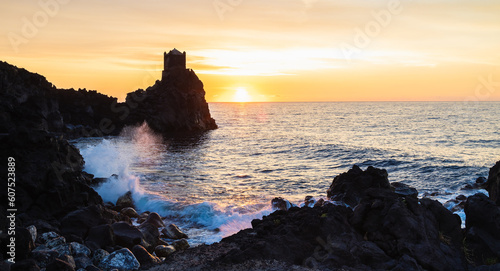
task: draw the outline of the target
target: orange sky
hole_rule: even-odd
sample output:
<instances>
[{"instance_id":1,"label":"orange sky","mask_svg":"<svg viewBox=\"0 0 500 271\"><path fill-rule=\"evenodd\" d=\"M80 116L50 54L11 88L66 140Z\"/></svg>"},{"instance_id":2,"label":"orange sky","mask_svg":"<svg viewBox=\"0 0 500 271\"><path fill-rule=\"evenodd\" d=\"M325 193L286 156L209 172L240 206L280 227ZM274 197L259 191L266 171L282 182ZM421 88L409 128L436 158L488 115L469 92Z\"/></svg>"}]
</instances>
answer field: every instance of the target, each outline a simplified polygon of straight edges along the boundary
<instances>
[{"instance_id":1,"label":"orange sky","mask_svg":"<svg viewBox=\"0 0 500 271\"><path fill-rule=\"evenodd\" d=\"M244 90L248 101L457 101L469 100L488 101L500 101L500 2L496 0L454 0L384 0L186 0L182 1L134 0L81 1L73 0L40 0L33 1L4 1L0 10L0 59L43 75L59 88L88 88L123 99L128 92L151 85L161 77L163 52L175 48L187 52L188 67L194 69L205 85L206 97L209 102L234 101Z\"/></svg>"}]
</instances>

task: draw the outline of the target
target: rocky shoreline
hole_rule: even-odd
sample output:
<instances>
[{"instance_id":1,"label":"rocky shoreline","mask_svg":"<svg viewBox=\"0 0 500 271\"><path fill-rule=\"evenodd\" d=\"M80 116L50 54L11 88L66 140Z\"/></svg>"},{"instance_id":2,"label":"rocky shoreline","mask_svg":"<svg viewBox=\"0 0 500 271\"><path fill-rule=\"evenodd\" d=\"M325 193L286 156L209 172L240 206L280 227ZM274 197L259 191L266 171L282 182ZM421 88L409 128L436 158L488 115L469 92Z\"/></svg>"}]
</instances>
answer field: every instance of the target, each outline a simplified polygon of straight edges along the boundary
<instances>
[{"instance_id":1,"label":"rocky shoreline","mask_svg":"<svg viewBox=\"0 0 500 271\"><path fill-rule=\"evenodd\" d=\"M124 104L116 103L116 99L84 90L58 90L43 77L1 62L0 69L0 153L4 162L13 157L15 166L15 212L2 208L1 224L5 226L0 234L1 270L164 270L478 270L500 270L500 161L493 166L484 185L490 195L477 194L462 200L466 216L466 227L462 230L460 218L438 202L427 198L418 198L416 189L397 182L389 183L386 170L369 167L365 171L356 166L335 178L323 199L317 200L307 196L301 209L279 197L271 203L276 212L252 221L252 228L243 230L214 244L189 248L189 237L174 225L168 223L156 213L136 213L130 193L123 195L115 204L105 203L93 188L104 181L83 171L84 161L78 150L65 139L85 135L116 134L118 129L145 121L161 133L205 131L216 127L204 100L203 86L191 70L181 70L175 78L184 78L179 81L173 79L158 81L153 87L130 94ZM15 256L11 254L9 229L12 221L15 234ZM112 109L119 105L130 107L124 119ZM131 99L144 94L143 105L131 106ZM3 188L0 197L3 206L10 196ZM151 113L165 103L174 103L170 109L160 108L157 115ZM1 166L2 181L7 175L7 167Z\"/></svg>"}]
</instances>

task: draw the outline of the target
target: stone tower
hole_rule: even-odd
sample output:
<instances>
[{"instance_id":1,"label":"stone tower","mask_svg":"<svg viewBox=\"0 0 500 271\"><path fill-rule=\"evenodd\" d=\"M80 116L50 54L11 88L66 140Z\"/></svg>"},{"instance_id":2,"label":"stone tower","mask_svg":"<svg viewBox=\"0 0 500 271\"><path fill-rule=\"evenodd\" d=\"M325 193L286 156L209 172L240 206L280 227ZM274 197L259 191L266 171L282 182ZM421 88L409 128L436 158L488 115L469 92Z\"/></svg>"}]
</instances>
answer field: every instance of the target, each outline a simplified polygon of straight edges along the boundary
<instances>
[{"instance_id":1,"label":"stone tower","mask_svg":"<svg viewBox=\"0 0 500 271\"><path fill-rule=\"evenodd\" d=\"M181 53L181 52L174 48L173 50L169 51L169 53L164 52L164 69L162 74L162 78L164 78L166 74L169 70L176 69L186 69L186 52Z\"/></svg>"}]
</instances>

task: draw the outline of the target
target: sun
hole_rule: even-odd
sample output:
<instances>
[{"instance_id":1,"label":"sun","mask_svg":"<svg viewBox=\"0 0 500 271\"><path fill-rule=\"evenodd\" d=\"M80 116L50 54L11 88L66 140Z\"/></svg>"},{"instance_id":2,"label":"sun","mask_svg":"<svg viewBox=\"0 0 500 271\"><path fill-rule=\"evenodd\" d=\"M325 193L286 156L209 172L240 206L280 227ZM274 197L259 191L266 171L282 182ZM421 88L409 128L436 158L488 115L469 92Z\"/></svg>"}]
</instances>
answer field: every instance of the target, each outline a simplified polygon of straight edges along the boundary
<instances>
[{"instance_id":1,"label":"sun","mask_svg":"<svg viewBox=\"0 0 500 271\"><path fill-rule=\"evenodd\" d=\"M238 102L242 103L247 102L251 102L252 98L246 89L242 87L238 87L237 89L236 87L236 91L233 97L233 102Z\"/></svg>"}]
</instances>

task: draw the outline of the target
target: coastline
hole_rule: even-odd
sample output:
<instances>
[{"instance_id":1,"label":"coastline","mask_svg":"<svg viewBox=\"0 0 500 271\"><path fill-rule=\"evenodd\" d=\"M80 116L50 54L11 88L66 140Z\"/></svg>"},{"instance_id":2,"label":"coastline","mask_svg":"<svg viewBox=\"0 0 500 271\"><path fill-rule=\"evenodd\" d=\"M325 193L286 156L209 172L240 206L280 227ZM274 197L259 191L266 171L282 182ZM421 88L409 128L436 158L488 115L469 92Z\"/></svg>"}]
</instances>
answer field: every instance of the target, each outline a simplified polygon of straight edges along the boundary
<instances>
[{"instance_id":1,"label":"coastline","mask_svg":"<svg viewBox=\"0 0 500 271\"><path fill-rule=\"evenodd\" d=\"M10 87L3 95L4 109L0 151L9 167L2 167L2 177L15 171L15 211L2 210L2 225L9 225L9 230L1 233L2 255L2 268L9 270L75 270L83 268L87 270L131 270L151 268L155 270L359 270L495 270L499 269L500 217L500 160L491 170L486 183L478 183L488 189L490 198L480 194L461 199L467 219L465 229L461 228L460 219L439 202L417 196L417 190L401 183L389 183L387 171L371 167L364 170L356 166L346 172L335 177L324 201L307 199L303 208L293 207L284 199L275 199L272 203L276 211L269 215L252 221L252 227L225 238L219 243L189 248L189 238L174 225L167 223L156 213L136 213L131 193L126 193L113 205L104 202L99 194L92 188L107 180L94 177L83 170L84 161L79 151L65 139L77 136L75 129L97 129L100 123L95 121L106 117L110 112L97 113L87 107L69 109L59 106L57 93L51 96L55 88L42 77L8 66L1 85ZM188 133L216 128L206 113L204 129L191 129L199 120L182 117L180 129ZM9 190L2 190L1 202L10 202ZM74 95L95 96L95 92L79 91ZM11 237L15 239L14 254L11 248ZM153 92L160 90L163 85L159 82ZM201 112L208 108L204 102ZM113 99L99 97L108 102ZM199 104L200 96L193 104ZM141 111L134 116L143 116Z\"/></svg>"}]
</instances>

